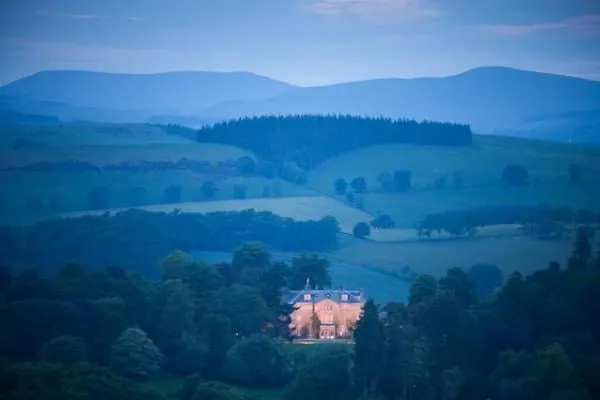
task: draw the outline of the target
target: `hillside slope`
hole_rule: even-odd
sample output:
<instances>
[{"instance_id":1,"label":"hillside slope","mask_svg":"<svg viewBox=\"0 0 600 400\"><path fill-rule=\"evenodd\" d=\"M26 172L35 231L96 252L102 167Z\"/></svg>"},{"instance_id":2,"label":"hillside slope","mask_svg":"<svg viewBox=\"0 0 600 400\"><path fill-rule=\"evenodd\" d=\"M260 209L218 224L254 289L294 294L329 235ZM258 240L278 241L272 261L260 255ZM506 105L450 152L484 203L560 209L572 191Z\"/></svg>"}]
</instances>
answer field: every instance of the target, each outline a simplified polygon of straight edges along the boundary
<instances>
[{"instance_id":1,"label":"hillside slope","mask_svg":"<svg viewBox=\"0 0 600 400\"><path fill-rule=\"evenodd\" d=\"M327 195L335 195L334 183L337 178L345 178L348 182L357 177L364 177L367 183L367 193L360 196L363 209L373 214L381 213L390 214L398 227L410 228L428 214L460 209L493 205L533 205L570 206L574 208L589 208L600 212L600 147L483 135L474 135L472 147L453 147L423 146L407 144L388 144L365 147L333 157L317 166L308 175L307 186ZM382 190L379 181L379 175L384 172L392 173L400 168L412 171L412 189L406 193L389 193ZM504 167L512 163L523 165L528 171L531 185L520 187L506 185L501 178ZM569 167L573 163L581 164L586 179L579 184L569 183ZM453 185L453 175L458 171L462 172L464 182L459 186ZM446 187L435 189L434 184L436 179L446 176ZM339 200L347 201L342 195Z\"/></svg>"},{"instance_id":2,"label":"hillside slope","mask_svg":"<svg viewBox=\"0 0 600 400\"><path fill-rule=\"evenodd\" d=\"M297 88L267 100L221 105L207 109L202 113L207 116L234 117L245 115L315 113L336 113L409 118L470 123L477 130L487 130L511 127L519 124L524 120L537 116L594 109L600 104L600 83L571 77L496 67L476 68L458 75L441 78L389 79L372 80L317 87Z\"/></svg>"},{"instance_id":3,"label":"hillside slope","mask_svg":"<svg viewBox=\"0 0 600 400\"><path fill-rule=\"evenodd\" d=\"M8 84L0 88L0 94L5 97L10 96L23 99L47 102L65 103L73 106L114 110L144 110L155 113L194 113L202 109L225 101L251 101L276 96L291 88L291 85L254 74L242 72L174 72L151 74L123 74L82 71L57 70L40 72Z\"/></svg>"}]
</instances>

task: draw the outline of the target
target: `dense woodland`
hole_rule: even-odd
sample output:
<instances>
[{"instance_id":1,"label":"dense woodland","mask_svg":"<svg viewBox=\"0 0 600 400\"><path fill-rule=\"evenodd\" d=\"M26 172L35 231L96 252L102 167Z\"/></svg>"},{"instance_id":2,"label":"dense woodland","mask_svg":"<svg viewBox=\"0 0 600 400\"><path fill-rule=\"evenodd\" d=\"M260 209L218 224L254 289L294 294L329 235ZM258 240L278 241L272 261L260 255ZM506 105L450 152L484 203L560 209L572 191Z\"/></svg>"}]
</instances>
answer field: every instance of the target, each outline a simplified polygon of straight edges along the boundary
<instances>
[{"instance_id":1,"label":"dense woodland","mask_svg":"<svg viewBox=\"0 0 600 400\"><path fill-rule=\"evenodd\" d=\"M281 394L271 399L351 400L356 399L416 400L459 399L529 400L592 399L600 397L600 257L594 257L588 239L581 235L575 243L573 255L562 269L556 262L526 278L515 271L497 293L489 282L498 280L497 268L483 265L474 272L452 267L441 280L424 274L412 285L408 302L377 305L368 300L354 333L355 345L290 345L286 317L291 307L280 305L279 298L285 289L302 286L305 274L326 287L329 280L327 262L308 255L295 258L290 265L271 261L269 253L259 243L247 243L234 251L231 263L212 266L191 260L184 252L173 252L159 263L160 280L151 282L123 268L88 269L76 264L63 265L54 277L42 277L32 271L12 274L7 268L0 269L0 390L5 399L69 400L94 399L165 399L146 384L168 375L186 380L172 400L260 400L241 388L282 388Z\"/></svg>"},{"instance_id":2,"label":"dense woodland","mask_svg":"<svg viewBox=\"0 0 600 400\"><path fill-rule=\"evenodd\" d=\"M112 215L107 214L47 220L31 226L0 226L0 260L3 265L18 268L33 268L39 271L52 272L65 263L72 262L96 268L115 266L133 268L143 272L153 271L157 262L172 250L197 251L203 250L222 251L231 251L246 241L257 240L274 249L286 251L319 251L337 248L338 222L331 216L318 221L298 221L280 217L269 212L256 212L252 210L237 212L219 212L204 214L180 213L155 213L138 210L131 210Z\"/></svg>"},{"instance_id":3,"label":"dense woodland","mask_svg":"<svg viewBox=\"0 0 600 400\"><path fill-rule=\"evenodd\" d=\"M320 162L339 154L369 145L392 143L406 143L447 146L469 146L472 142L472 134L470 126L450 123L428 122L417 122L413 120L395 120L384 118L373 118L353 116L296 115L298 116L265 116L226 121L202 128L198 132L197 140L201 142L214 142L237 146L252 151L260 157L280 166L287 162L294 162L305 171ZM175 134L181 133L173 128Z\"/></svg>"}]
</instances>

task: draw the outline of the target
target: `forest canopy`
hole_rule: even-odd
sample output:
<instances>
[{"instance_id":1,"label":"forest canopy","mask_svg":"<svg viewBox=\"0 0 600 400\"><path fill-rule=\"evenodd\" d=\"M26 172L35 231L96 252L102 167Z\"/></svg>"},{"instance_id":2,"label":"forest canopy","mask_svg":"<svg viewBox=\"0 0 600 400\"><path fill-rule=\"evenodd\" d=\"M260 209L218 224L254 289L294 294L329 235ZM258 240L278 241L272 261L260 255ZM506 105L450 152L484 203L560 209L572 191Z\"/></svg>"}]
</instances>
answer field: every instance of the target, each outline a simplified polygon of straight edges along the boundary
<instances>
[{"instance_id":1,"label":"forest canopy","mask_svg":"<svg viewBox=\"0 0 600 400\"><path fill-rule=\"evenodd\" d=\"M295 115L291 116L264 116L225 121L201 128L196 139L200 142L212 142L233 145L252 151L262 158L280 165L286 162L295 162L301 169L309 169L315 165L333 156L365 146L390 143L405 143L446 146L469 146L472 142L472 133L469 125L426 121L420 122L404 119L374 118L346 115Z\"/></svg>"},{"instance_id":2,"label":"forest canopy","mask_svg":"<svg viewBox=\"0 0 600 400\"><path fill-rule=\"evenodd\" d=\"M247 241L259 241L272 248L284 251L320 251L337 247L338 222L332 217L326 217L318 221L297 221L267 212L257 212L251 209L238 212L217 212L205 214L183 213L155 213L139 210L125 211L112 216L108 214L48 220L31 226L10 226L0 227L0 258L3 264L10 267L32 268L41 271L53 271L70 261L97 268L117 265L122 267L153 270L157 262L173 250L196 251L206 250L219 251L230 251Z\"/></svg>"}]
</instances>

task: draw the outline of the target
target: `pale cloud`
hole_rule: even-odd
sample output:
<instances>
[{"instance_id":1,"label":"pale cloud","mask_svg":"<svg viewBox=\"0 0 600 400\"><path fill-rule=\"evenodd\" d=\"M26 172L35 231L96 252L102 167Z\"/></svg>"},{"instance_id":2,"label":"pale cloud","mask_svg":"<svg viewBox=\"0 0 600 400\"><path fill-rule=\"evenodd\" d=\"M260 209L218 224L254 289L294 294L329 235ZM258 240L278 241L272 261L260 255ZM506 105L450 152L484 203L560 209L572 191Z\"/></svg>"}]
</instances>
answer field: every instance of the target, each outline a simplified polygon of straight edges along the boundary
<instances>
[{"instance_id":1,"label":"pale cloud","mask_svg":"<svg viewBox=\"0 0 600 400\"><path fill-rule=\"evenodd\" d=\"M555 21L543 22L544 23L522 24L487 25L481 27L481 29L487 32L503 36L521 36L541 32L561 30L569 30L582 34L595 36L600 35L600 14L587 15Z\"/></svg>"},{"instance_id":2,"label":"pale cloud","mask_svg":"<svg viewBox=\"0 0 600 400\"><path fill-rule=\"evenodd\" d=\"M312 0L309 7L314 13L325 15L332 15L351 14L374 20L396 20L403 19L408 20L421 19L425 19L439 16L443 12L430 0Z\"/></svg>"}]
</instances>

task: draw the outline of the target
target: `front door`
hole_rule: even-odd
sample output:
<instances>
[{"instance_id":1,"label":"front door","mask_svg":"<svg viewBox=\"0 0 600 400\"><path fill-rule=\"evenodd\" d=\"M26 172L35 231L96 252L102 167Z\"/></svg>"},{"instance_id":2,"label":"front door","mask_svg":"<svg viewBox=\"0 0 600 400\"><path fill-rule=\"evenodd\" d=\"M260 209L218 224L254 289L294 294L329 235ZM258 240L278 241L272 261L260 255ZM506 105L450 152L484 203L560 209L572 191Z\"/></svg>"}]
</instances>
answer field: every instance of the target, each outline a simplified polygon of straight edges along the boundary
<instances>
[{"instance_id":1,"label":"front door","mask_svg":"<svg viewBox=\"0 0 600 400\"><path fill-rule=\"evenodd\" d=\"M322 328L321 326L320 338L323 339L334 339L335 337L335 327L333 326L323 326Z\"/></svg>"}]
</instances>

